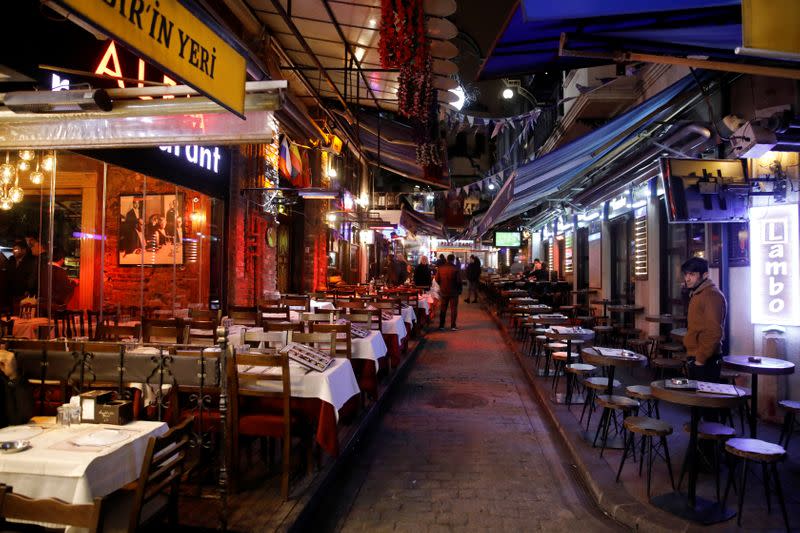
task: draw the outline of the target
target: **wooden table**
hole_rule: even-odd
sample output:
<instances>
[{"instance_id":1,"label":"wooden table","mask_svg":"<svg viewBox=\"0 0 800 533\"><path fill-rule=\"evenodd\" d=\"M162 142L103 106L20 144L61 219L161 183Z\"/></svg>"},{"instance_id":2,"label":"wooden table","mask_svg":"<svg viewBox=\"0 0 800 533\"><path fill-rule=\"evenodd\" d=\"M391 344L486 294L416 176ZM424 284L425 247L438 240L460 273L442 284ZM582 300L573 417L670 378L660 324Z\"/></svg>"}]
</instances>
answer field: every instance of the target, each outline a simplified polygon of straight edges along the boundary
<instances>
[{"instance_id":1,"label":"wooden table","mask_svg":"<svg viewBox=\"0 0 800 533\"><path fill-rule=\"evenodd\" d=\"M579 340L590 341L594 339L595 334L593 330L576 327L563 327L555 326L545 334L550 340L566 342L567 346L566 351L568 354L572 353L572 340ZM567 373L567 384L566 382L567 392L564 394L559 394L556 389L550 400L557 404L561 404L568 403L568 399L571 389L571 374ZM546 364L549 369L549 356ZM584 400L581 398L576 400L579 402ZM567 363L569 365L569 357Z\"/></svg>"},{"instance_id":2,"label":"wooden table","mask_svg":"<svg viewBox=\"0 0 800 533\"><path fill-rule=\"evenodd\" d=\"M698 471L697 444L698 427L701 408L733 408L738 406L750 396L750 390L740 387L736 387L741 396L736 396L702 393L695 390L678 390L665 387L666 379L651 382L652 395L657 399L676 404L689 406L691 410L690 437L686 458L689 472L687 495L677 491L658 496L651 500L652 504L685 519L704 524L711 524L728 520L734 516L735 512L725 507L720 503L697 497L696 490Z\"/></svg>"},{"instance_id":3,"label":"wooden table","mask_svg":"<svg viewBox=\"0 0 800 533\"><path fill-rule=\"evenodd\" d=\"M676 316L669 314L660 314L658 315L646 315L645 320L649 322L654 322L662 324L671 324L677 322L685 322L687 317L680 316Z\"/></svg>"},{"instance_id":4,"label":"wooden table","mask_svg":"<svg viewBox=\"0 0 800 533\"><path fill-rule=\"evenodd\" d=\"M795 367L794 363L779 359L767 357L759 357L757 361L750 361L751 356L743 355L730 355L723 357L723 365L727 368L744 372L751 374L751 393L750 408L751 410L749 420L751 438L757 438L758 398L758 375L786 375L794 373Z\"/></svg>"},{"instance_id":5,"label":"wooden table","mask_svg":"<svg viewBox=\"0 0 800 533\"><path fill-rule=\"evenodd\" d=\"M590 302L591 304L598 305L602 305L603 307L603 318L607 318L608 316L608 306L613 303L612 302L611 300L607 299L595 299Z\"/></svg>"},{"instance_id":6,"label":"wooden table","mask_svg":"<svg viewBox=\"0 0 800 533\"><path fill-rule=\"evenodd\" d=\"M625 367L632 368L647 365L648 359L646 356L625 350L614 348L591 347L581 350L581 356L583 361L597 366L602 366L607 368L608 382L606 394L612 397L615 372L616 367ZM624 449L624 444L623 439L616 438L612 441L605 442L605 448L620 449ZM604 355L602 350L613 350L621 355ZM587 441L594 443L594 439L591 434L587 433L584 436Z\"/></svg>"},{"instance_id":7,"label":"wooden table","mask_svg":"<svg viewBox=\"0 0 800 533\"><path fill-rule=\"evenodd\" d=\"M675 328L670 331L670 335L673 340L682 344L685 336L687 333L687 328Z\"/></svg>"},{"instance_id":8,"label":"wooden table","mask_svg":"<svg viewBox=\"0 0 800 533\"><path fill-rule=\"evenodd\" d=\"M607 307L608 311L622 314L623 318L623 327L627 328L629 324L628 323L628 316L633 313L640 312L644 310L644 306L640 305L632 304L619 304L617 305L610 305Z\"/></svg>"}]
</instances>

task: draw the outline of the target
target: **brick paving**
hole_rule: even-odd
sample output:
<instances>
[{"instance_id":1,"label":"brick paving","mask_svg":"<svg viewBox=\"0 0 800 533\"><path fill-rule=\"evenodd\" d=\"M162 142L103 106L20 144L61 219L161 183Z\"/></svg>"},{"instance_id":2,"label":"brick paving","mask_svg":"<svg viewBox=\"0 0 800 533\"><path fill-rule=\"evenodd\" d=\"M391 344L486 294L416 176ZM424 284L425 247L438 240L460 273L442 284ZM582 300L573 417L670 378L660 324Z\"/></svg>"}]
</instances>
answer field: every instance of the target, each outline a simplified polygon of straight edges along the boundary
<instances>
[{"instance_id":1,"label":"brick paving","mask_svg":"<svg viewBox=\"0 0 800 533\"><path fill-rule=\"evenodd\" d=\"M600 513L575 480L566 456L546 423L519 368L488 315L475 304L459 304L459 331L430 332L425 346L389 410L337 489L339 498L327 506L335 513L325 528L346 532L355 531L619 531L623 528Z\"/></svg>"}]
</instances>

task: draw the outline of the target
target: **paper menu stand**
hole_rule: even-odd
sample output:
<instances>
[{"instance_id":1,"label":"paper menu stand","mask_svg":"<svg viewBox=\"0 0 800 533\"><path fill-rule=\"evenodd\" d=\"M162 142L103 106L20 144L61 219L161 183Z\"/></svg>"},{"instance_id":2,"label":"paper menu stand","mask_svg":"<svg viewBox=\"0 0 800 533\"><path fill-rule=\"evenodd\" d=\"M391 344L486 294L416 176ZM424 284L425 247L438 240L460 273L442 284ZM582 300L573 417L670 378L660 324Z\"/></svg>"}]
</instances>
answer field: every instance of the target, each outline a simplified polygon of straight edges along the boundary
<instances>
[{"instance_id":1,"label":"paper menu stand","mask_svg":"<svg viewBox=\"0 0 800 533\"><path fill-rule=\"evenodd\" d=\"M286 354L292 360L312 370L322 372L326 370L333 360L330 356L312 347L302 344L290 342L279 351Z\"/></svg>"},{"instance_id":2,"label":"paper menu stand","mask_svg":"<svg viewBox=\"0 0 800 533\"><path fill-rule=\"evenodd\" d=\"M335 322L338 324L350 324L351 336L357 338L364 338L369 336L369 331L362 327L345 319L339 319Z\"/></svg>"}]
</instances>

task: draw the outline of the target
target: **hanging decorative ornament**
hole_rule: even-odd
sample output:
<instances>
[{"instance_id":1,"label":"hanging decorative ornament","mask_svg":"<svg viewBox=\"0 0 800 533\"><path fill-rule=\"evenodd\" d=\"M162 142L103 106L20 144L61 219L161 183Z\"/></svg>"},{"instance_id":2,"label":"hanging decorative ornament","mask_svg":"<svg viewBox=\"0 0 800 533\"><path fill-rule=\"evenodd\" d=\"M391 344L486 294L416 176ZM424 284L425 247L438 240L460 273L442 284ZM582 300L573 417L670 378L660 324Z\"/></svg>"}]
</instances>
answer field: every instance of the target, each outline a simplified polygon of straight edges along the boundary
<instances>
[{"instance_id":1,"label":"hanging decorative ornament","mask_svg":"<svg viewBox=\"0 0 800 533\"><path fill-rule=\"evenodd\" d=\"M10 184L13 180L14 176L16 172L15 166L10 163L10 157L8 151L6 154L6 162L0 166L0 182L4 185Z\"/></svg>"},{"instance_id":2,"label":"hanging decorative ornament","mask_svg":"<svg viewBox=\"0 0 800 533\"><path fill-rule=\"evenodd\" d=\"M18 155L21 160L29 162L33 160L35 156L35 154L34 150L26 149L22 150L20 150Z\"/></svg>"},{"instance_id":3,"label":"hanging decorative ornament","mask_svg":"<svg viewBox=\"0 0 800 533\"><path fill-rule=\"evenodd\" d=\"M0 210L7 211L11 209L13 205L13 202L9 199L11 198L3 197L1 198L0 199Z\"/></svg>"}]
</instances>

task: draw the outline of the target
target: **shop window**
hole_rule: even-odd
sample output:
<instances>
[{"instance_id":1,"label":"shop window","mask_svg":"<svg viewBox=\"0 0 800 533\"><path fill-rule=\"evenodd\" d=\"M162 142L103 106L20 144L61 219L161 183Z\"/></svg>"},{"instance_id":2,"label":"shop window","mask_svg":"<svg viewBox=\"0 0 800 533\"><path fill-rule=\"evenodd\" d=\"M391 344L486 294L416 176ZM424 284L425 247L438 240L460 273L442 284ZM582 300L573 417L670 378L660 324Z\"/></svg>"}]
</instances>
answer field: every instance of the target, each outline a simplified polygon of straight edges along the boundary
<instances>
[{"instance_id":1,"label":"shop window","mask_svg":"<svg viewBox=\"0 0 800 533\"><path fill-rule=\"evenodd\" d=\"M634 244L632 226L632 217L624 216L613 220L610 225L611 249L611 288L612 300L617 300L622 302L631 303L635 301L633 278L633 270Z\"/></svg>"},{"instance_id":2,"label":"shop window","mask_svg":"<svg viewBox=\"0 0 800 533\"><path fill-rule=\"evenodd\" d=\"M728 231L728 259L730 267L749 266L749 225L745 222L737 222L733 223L726 223ZM712 256L710 264L713 267L719 267L721 255L721 237L723 224L711 224L711 250Z\"/></svg>"},{"instance_id":3,"label":"shop window","mask_svg":"<svg viewBox=\"0 0 800 533\"><path fill-rule=\"evenodd\" d=\"M705 224L667 224L666 219L666 210L662 209L661 216L662 228L666 228L661 238L665 238L664 259L662 263L662 274L661 279L665 282L662 286L662 311L680 315L685 314L688 296L683 288L683 277L680 269L682 264L689 258L694 256L705 257Z\"/></svg>"}]
</instances>

